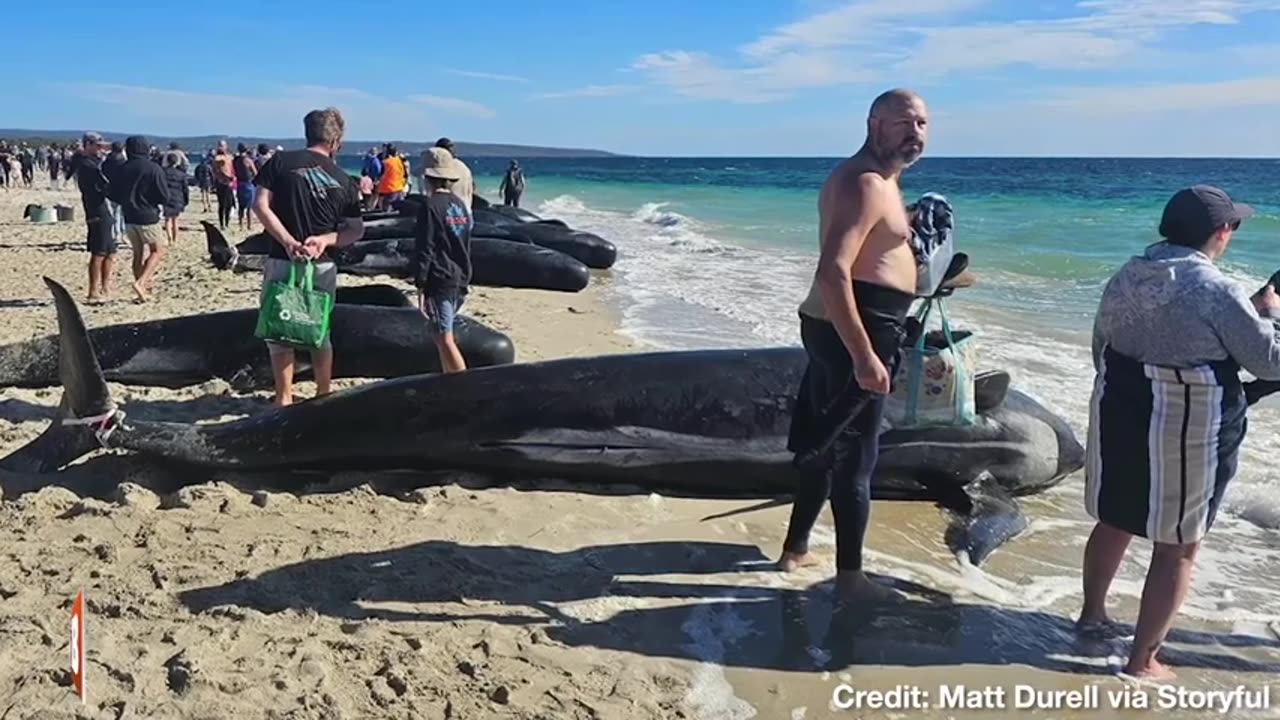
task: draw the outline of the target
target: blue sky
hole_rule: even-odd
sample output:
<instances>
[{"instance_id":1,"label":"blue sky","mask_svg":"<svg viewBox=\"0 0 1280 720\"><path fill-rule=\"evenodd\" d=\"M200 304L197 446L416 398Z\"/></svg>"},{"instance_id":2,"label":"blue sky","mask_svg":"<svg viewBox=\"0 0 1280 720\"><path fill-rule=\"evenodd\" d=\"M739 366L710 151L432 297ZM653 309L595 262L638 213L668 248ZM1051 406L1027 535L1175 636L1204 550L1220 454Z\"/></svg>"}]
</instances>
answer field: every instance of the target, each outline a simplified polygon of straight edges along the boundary
<instances>
[{"instance_id":1,"label":"blue sky","mask_svg":"<svg viewBox=\"0 0 1280 720\"><path fill-rule=\"evenodd\" d=\"M9 38L4 63L10 78L25 78L4 107L3 126L158 133L297 136L305 110L332 104L344 110L351 139L429 140L444 134L459 140L598 148L643 155L847 155L863 141L867 103L880 91L895 86L913 87L925 97L931 113L930 155L1280 156L1280 0L690 0L532 0L467 3L222 0L214 5L164 2L24 3L8 9Z\"/></svg>"}]
</instances>

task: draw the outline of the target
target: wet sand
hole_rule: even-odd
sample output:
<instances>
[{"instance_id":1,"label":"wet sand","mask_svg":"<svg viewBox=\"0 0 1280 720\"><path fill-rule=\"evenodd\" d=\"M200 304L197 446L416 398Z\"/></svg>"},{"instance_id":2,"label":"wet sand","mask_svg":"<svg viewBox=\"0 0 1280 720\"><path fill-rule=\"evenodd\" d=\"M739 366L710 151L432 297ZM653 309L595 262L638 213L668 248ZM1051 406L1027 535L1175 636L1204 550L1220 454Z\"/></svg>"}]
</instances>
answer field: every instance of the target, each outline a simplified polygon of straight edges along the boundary
<instances>
[{"instance_id":1,"label":"wet sand","mask_svg":"<svg viewBox=\"0 0 1280 720\"><path fill-rule=\"evenodd\" d=\"M487 478L455 473L337 473L296 494L267 490L274 478L174 470L134 457L102 453L52 478L59 486L4 497L0 512L0 718L625 718L1140 717L1150 712L1113 710L1104 691L1097 709L1017 710L1015 685L1042 690L1127 687L1111 673L1127 652L1126 641L1080 642L1069 627L1078 603L1079 563L1087 528L1075 476L1049 494L1022 501L1033 527L976 570L950 558L941 539L948 518L929 504L878 502L868 538L868 568L909 594L910 604L892 613L857 613L831 621L829 580L834 547L826 513L812 542L822 564L787 577L771 569L787 525L788 504L759 509L754 502L693 500L523 478L516 487L493 486ZM1178 686L1195 689L1261 688L1280 669L1270 596L1250 593L1251 580L1275 576L1280 544L1260 541L1228 517L1207 543L1188 615L1180 621L1168 660L1182 676ZM76 192L0 192L0 244L3 248L0 343L51 333L57 323L40 275L58 278L82 301L86 283L81 221L36 227L19 221L25 203L61 201L80 210ZM579 295L477 288L464 311L513 337L519 361L637 349L617 328L604 273ZM199 213L188 213L178 245L160 272L155 303L137 306L124 295L129 250L119 253L115 303L82 309L89 327L254 305L259 278L214 271L205 260ZM217 382L175 390L111 386L132 417L207 422L265 409L268 393L238 394ZM0 452L10 451L44 430L61 390L0 389ZM88 596L89 703L82 707L69 690L66 613L78 589ZM831 694L843 682L860 689L918 688L932 695L902 709L835 709ZM1114 616L1132 622L1147 553L1141 550L1121 571ZM1003 710L992 694L968 710L939 708L938 686L1007 689ZM1255 577L1216 576L1213 558L1245 550L1258 558ZM1211 713L1187 709L1169 717L1205 717ZM342 276L342 284L378 282Z\"/></svg>"}]
</instances>

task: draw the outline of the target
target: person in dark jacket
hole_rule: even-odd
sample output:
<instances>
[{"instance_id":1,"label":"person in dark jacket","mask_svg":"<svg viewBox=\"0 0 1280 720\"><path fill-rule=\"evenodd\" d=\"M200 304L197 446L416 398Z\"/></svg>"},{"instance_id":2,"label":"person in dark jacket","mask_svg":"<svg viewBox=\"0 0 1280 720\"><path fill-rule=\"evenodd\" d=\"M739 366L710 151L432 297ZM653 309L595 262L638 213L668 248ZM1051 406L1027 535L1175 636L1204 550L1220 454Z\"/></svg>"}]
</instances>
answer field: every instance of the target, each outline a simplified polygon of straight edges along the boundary
<instances>
[{"instance_id":1,"label":"person in dark jacket","mask_svg":"<svg viewBox=\"0 0 1280 720\"><path fill-rule=\"evenodd\" d=\"M181 165L184 159L178 152L170 151L164 156L164 172L168 194L168 199L163 209L165 229L170 243L177 243L178 218L190 201L187 174Z\"/></svg>"},{"instance_id":2,"label":"person in dark jacket","mask_svg":"<svg viewBox=\"0 0 1280 720\"><path fill-rule=\"evenodd\" d=\"M501 183L499 189L504 201L504 206L519 207L519 201L525 187L525 179L518 162L513 159L510 163Z\"/></svg>"},{"instance_id":3,"label":"person in dark jacket","mask_svg":"<svg viewBox=\"0 0 1280 720\"><path fill-rule=\"evenodd\" d=\"M116 252L116 240L112 232L111 210L107 199L108 181L102 170L104 157L106 153L106 141L100 133L86 132L83 136L81 151L76 154L73 160L84 211L87 230L87 246L90 253L88 303L95 304L109 300L113 258Z\"/></svg>"},{"instance_id":4,"label":"person in dark jacket","mask_svg":"<svg viewBox=\"0 0 1280 720\"><path fill-rule=\"evenodd\" d=\"M447 150L438 147L429 149L423 156L425 166L423 175L427 184L427 200L420 206L415 231L415 249L412 261L414 282L419 292L420 307L430 322L429 329L432 333L444 372L458 372L466 369L465 361L454 340L453 327L456 315L465 298L472 272L470 241L473 219L464 200L452 192L450 186L463 176L457 162Z\"/></svg>"},{"instance_id":5,"label":"person in dark jacket","mask_svg":"<svg viewBox=\"0 0 1280 720\"><path fill-rule=\"evenodd\" d=\"M102 163L101 168L103 174L109 182L126 160L124 144L119 141L113 141L110 152ZM113 201L109 201L112 220L112 237L115 242L122 240L125 232L125 227L122 210L119 204Z\"/></svg>"},{"instance_id":6,"label":"person in dark jacket","mask_svg":"<svg viewBox=\"0 0 1280 720\"><path fill-rule=\"evenodd\" d=\"M149 159L149 143L144 136L130 136L126 141L127 160L110 179L109 197L121 204L126 228L125 233L133 249L132 267L135 279L133 289L139 302L150 301L149 288L165 252L167 240L160 223L161 215L160 208L169 204L169 192L163 169Z\"/></svg>"},{"instance_id":7,"label":"person in dark jacket","mask_svg":"<svg viewBox=\"0 0 1280 720\"><path fill-rule=\"evenodd\" d=\"M194 173L197 187L200 189L200 196L202 203L203 212L207 213L211 211L210 196L214 189L214 185L212 163L212 151L207 156L203 157L200 162L196 167Z\"/></svg>"}]
</instances>

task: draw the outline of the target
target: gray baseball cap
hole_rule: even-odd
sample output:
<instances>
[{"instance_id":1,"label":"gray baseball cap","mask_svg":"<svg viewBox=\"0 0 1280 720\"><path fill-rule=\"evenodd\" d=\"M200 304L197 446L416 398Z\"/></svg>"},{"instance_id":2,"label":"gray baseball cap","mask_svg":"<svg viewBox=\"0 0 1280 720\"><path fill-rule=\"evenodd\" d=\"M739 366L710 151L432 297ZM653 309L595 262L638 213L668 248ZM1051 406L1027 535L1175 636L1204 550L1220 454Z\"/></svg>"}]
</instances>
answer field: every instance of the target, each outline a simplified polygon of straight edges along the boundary
<instances>
[{"instance_id":1,"label":"gray baseball cap","mask_svg":"<svg viewBox=\"0 0 1280 720\"><path fill-rule=\"evenodd\" d=\"M1197 185L1177 191L1165 206L1159 228L1160 236L1173 241L1198 241L1206 239L1221 227L1229 225L1237 228L1240 222L1254 215L1253 207L1235 202L1221 189L1207 185Z\"/></svg>"}]
</instances>

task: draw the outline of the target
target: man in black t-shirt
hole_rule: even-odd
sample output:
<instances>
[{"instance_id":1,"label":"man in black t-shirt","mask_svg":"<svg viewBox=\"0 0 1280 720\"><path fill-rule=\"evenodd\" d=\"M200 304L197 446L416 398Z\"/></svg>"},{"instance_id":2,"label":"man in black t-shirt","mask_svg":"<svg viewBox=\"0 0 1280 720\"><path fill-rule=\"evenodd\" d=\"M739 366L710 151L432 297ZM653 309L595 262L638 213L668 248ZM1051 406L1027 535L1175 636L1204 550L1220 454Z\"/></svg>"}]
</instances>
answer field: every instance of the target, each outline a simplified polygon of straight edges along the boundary
<instances>
[{"instance_id":1,"label":"man in black t-shirt","mask_svg":"<svg viewBox=\"0 0 1280 720\"><path fill-rule=\"evenodd\" d=\"M86 132L83 136L83 148L73 156L73 166L82 201L87 230L87 244L90 255L88 303L95 304L109 300L113 258L117 250L116 239L113 232L114 221L107 197L108 182L102 171L102 165L107 149L106 140L97 132Z\"/></svg>"},{"instance_id":2,"label":"man in black t-shirt","mask_svg":"<svg viewBox=\"0 0 1280 720\"><path fill-rule=\"evenodd\" d=\"M454 340L453 329L454 321L467 293L472 271L470 242L473 219L464 200L452 192L451 186L463 176L459 164L446 149L435 147L422 154L425 166L423 173L428 192L425 204L420 205L415 230L415 250L412 260L414 282L419 291L420 307L428 319L444 372L458 372L466 369L465 361Z\"/></svg>"},{"instance_id":3,"label":"man in black t-shirt","mask_svg":"<svg viewBox=\"0 0 1280 720\"><path fill-rule=\"evenodd\" d=\"M304 119L307 150L277 153L259 169L254 181L257 187L254 209L267 232L274 238L264 272L263 292L269 283L287 279L293 262L315 262L313 289L333 295L336 291L337 268L328 250L335 245L348 245L363 237L359 192L354 180L337 166L333 159L340 148L345 128L344 121L337 108L309 112ZM269 342L275 387L275 405L280 406L291 404L295 346ZM309 349L318 397L331 391L333 355L330 339L326 336L320 349Z\"/></svg>"}]
</instances>

